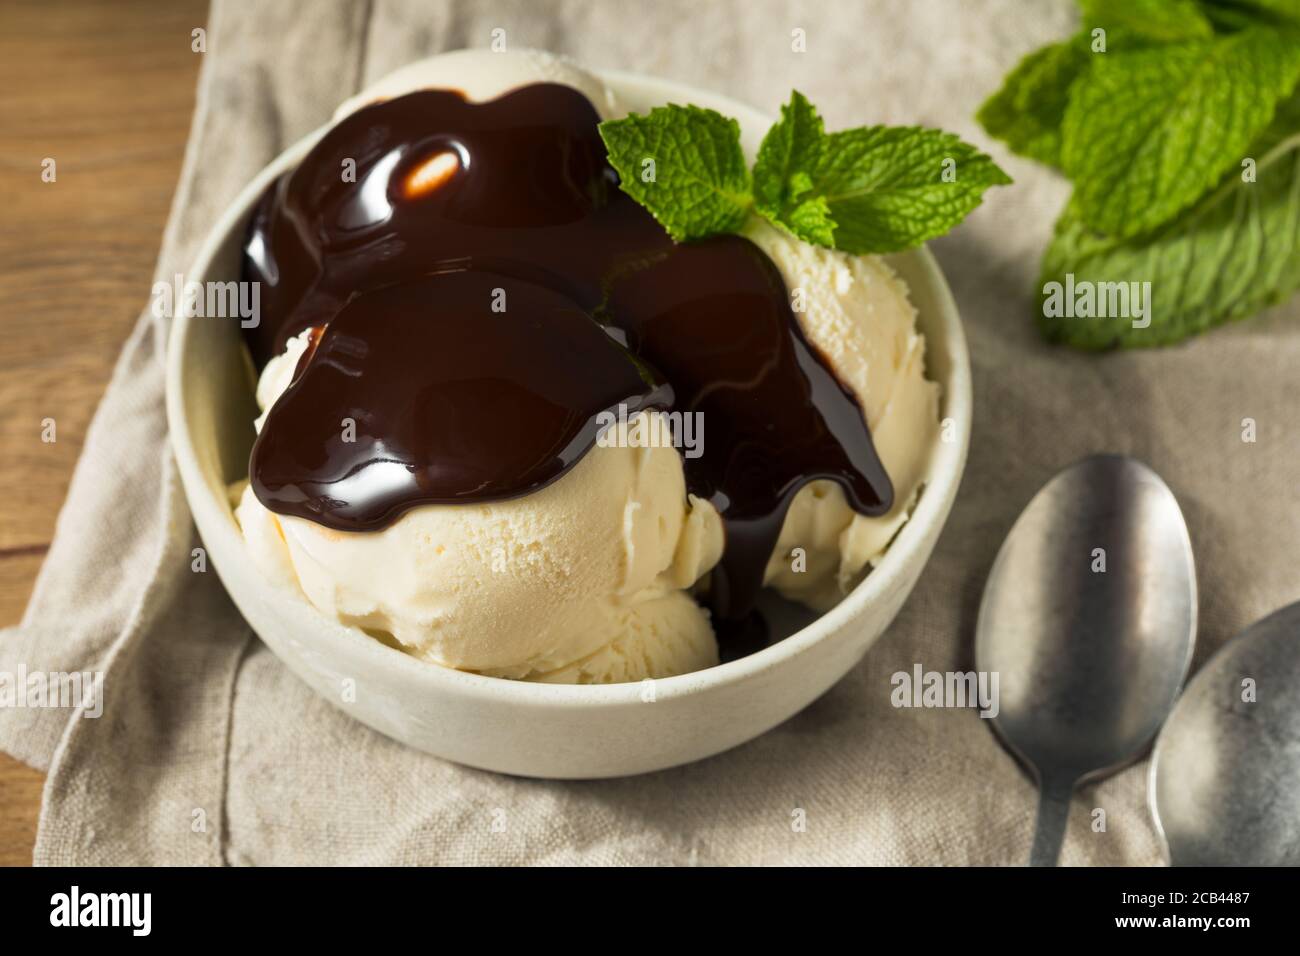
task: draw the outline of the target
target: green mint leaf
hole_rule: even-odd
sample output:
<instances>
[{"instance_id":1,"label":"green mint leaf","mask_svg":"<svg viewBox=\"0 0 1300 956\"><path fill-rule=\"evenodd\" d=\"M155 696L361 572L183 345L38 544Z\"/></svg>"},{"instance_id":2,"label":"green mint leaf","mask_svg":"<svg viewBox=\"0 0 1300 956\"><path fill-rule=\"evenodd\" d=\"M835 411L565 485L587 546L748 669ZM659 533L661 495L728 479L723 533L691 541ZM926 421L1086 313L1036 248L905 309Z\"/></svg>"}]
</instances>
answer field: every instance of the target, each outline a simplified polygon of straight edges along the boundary
<instances>
[{"instance_id":1,"label":"green mint leaf","mask_svg":"<svg viewBox=\"0 0 1300 956\"><path fill-rule=\"evenodd\" d=\"M980 203L987 187L1011 183L1010 178L988 157L950 133L925 128L875 126L828 134L819 165L813 177L813 196L823 200L834 226L834 248L857 254L894 252L913 247L952 230Z\"/></svg>"},{"instance_id":2,"label":"green mint leaf","mask_svg":"<svg viewBox=\"0 0 1300 956\"><path fill-rule=\"evenodd\" d=\"M1043 259L1042 284L1072 282L1075 289L1111 289L1101 283L1149 282L1149 327L1135 328L1131 317L1087 318L1046 315L1049 295L1044 291L1039 323L1047 338L1087 349L1167 345L1224 322L1246 317L1290 297L1300 286L1300 135L1292 125L1290 137L1278 140L1283 127L1276 123L1261 138L1259 145L1276 142L1268 153L1256 157L1255 182L1244 181L1245 170L1233 170L1209 197L1168 224L1147 235L1125 240L1098 236L1089 230L1073 205L1059 219L1056 234Z\"/></svg>"},{"instance_id":3,"label":"green mint leaf","mask_svg":"<svg viewBox=\"0 0 1300 956\"><path fill-rule=\"evenodd\" d=\"M989 135L1004 141L1013 152L1053 166L1060 165L1060 129L1073 83L1090 65L1086 33L1071 40L1049 45L1027 55L1006 77L1001 88L984 102L976 117Z\"/></svg>"},{"instance_id":4,"label":"green mint leaf","mask_svg":"<svg viewBox=\"0 0 1300 956\"><path fill-rule=\"evenodd\" d=\"M783 226L799 238L811 243L833 248L836 224L823 197L812 195L815 189L812 177L819 165L824 151L825 135L823 121L813 105L799 91L792 91L790 102L782 107L780 120L771 127L760 146L753 170L755 204L759 212L771 221Z\"/></svg>"},{"instance_id":5,"label":"green mint leaf","mask_svg":"<svg viewBox=\"0 0 1300 956\"><path fill-rule=\"evenodd\" d=\"M1194 0L1081 0L1083 19L1088 29L1101 27L1107 30L1116 29L1161 42L1171 42L1210 38L1214 31L1210 21Z\"/></svg>"},{"instance_id":6,"label":"green mint leaf","mask_svg":"<svg viewBox=\"0 0 1300 956\"><path fill-rule=\"evenodd\" d=\"M1087 226L1106 234L1124 237L1142 234L1171 219L1207 192L1229 167L1237 165L1250 143L1270 122L1277 102L1294 88L1300 75L1300 41L1288 31L1254 28L1212 39L1095 56L1091 69L1079 77L1072 89L1062 129L1062 166L1075 183L1078 209Z\"/></svg>"},{"instance_id":7,"label":"green mint leaf","mask_svg":"<svg viewBox=\"0 0 1300 956\"><path fill-rule=\"evenodd\" d=\"M607 148L610 162L620 176L621 188L651 213L678 242L714 234L738 232L753 205L750 176L740 141L739 123L714 111L692 106L669 105L652 109L647 116L633 114L623 119L602 122L598 128Z\"/></svg>"},{"instance_id":8,"label":"green mint leaf","mask_svg":"<svg viewBox=\"0 0 1300 956\"><path fill-rule=\"evenodd\" d=\"M753 188L756 207L769 218L779 220L784 218L800 204L800 197L812 190L811 175L820 163L825 136L822 118L810 102L799 91L792 91L790 102L781 108L781 119L771 127L761 143L753 170Z\"/></svg>"}]
</instances>

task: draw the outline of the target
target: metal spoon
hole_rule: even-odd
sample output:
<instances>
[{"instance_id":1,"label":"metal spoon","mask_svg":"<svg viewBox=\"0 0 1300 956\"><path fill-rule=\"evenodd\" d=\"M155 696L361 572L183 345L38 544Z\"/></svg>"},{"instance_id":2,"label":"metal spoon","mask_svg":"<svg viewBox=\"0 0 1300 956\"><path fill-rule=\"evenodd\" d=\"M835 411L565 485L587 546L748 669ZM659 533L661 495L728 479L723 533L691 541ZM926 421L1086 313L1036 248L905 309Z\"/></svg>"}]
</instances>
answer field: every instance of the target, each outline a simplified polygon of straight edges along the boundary
<instances>
[{"instance_id":1,"label":"metal spoon","mask_svg":"<svg viewBox=\"0 0 1300 956\"><path fill-rule=\"evenodd\" d=\"M1300 603L1286 607L1258 622L1219 650L1188 685L1158 739L1151 768L1151 795L1153 811L1174 865L1300 865L1300 672Z\"/></svg>"},{"instance_id":2,"label":"metal spoon","mask_svg":"<svg viewBox=\"0 0 1300 956\"><path fill-rule=\"evenodd\" d=\"M986 584L976 629L976 668L1000 674L1000 709L993 724L1007 747L1029 767L1039 783L1040 799L1030 865L1054 866L1064 837L1072 792L1080 781L1106 776L1140 756L1168 714L1188 669L1195 634L1197 601L1192 548L1181 510L1168 486L1145 464L1120 456L1092 456L1055 475L1024 510L1000 550Z\"/></svg>"}]
</instances>

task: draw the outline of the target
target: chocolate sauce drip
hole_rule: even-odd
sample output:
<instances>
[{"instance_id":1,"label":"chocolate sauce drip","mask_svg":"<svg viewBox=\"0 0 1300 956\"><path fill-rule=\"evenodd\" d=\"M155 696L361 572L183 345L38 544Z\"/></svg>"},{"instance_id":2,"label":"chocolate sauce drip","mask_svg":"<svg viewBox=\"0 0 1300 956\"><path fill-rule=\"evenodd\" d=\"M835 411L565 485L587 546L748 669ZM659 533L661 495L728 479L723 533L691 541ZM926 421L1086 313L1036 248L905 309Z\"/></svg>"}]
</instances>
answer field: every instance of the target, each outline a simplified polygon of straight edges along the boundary
<instances>
[{"instance_id":1,"label":"chocolate sauce drip","mask_svg":"<svg viewBox=\"0 0 1300 956\"><path fill-rule=\"evenodd\" d=\"M261 365L304 328L319 328L293 382L272 409L253 450L249 470L254 492L268 509L346 531L377 530L418 504L498 501L530 493L563 475L596 442L598 414L620 406L701 414L704 426L701 456L682 458L688 490L714 504L725 522L726 552L710 583L710 603L719 624L742 619L751 609L790 501L804 484L819 477L836 481L859 514L887 512L894 495L856 401L806 340L792 312L778 269L755 245L735 235L676 245L646 211L620 191L597 130L598 116L586 97L568 87L539 83L477 105L450 91L417 92L355 112L329 131L297 168L271 185L254 212L244 246L244 279L262 282L262 323L245 334Z\"/></svg>"}]
</instances>

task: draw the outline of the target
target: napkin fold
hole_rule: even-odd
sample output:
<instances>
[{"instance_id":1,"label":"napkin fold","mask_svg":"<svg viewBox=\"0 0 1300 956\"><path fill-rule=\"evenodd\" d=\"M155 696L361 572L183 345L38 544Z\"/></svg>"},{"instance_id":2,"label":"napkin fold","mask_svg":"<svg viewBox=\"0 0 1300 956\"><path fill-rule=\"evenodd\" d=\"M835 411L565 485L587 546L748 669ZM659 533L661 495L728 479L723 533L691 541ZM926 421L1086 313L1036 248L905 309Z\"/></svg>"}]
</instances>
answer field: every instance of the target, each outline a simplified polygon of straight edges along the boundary
<instances>
[{"instance_id":1,"label":"napkin fold","mask_svg":"<svg viewBox=\"0 0 1300 956\"><path fill-rule=\"evenodd\" d=\"M214 2L188 152L159 257L158 278L184 272L206 232L243 185L278 152L327 119L339 101L400 64L446 49L488 45L501 28L508 46L550 48L595 68L634 70L717 90L775 113L793 86L820 106L831 129L874 122L938 125L988 147L1017 183L992 192L964 227L931 245L952 286L970 337L977 400L971 458L959 499L932 561L894 626L843 681L808 709L757 740L705 762L633 779L578 782L532 781L467 769L408 749L366 728L308 691L250 632L211 571L194 571L195 536L166 441L162 363L168 326L145 311L127 343L93 424L23 623L0 633L0 672L103 672L103 711L0 707L0 748L48 772L34 861L43 864L567 864L1012 864L1027 858L1036 792L975 711L894 708L890 676L899 671L971 669L973 624L984 578L1002 539L1033 492L1057 469L1095 450L1132 453L1156 467L1181 499L1196 547L1202 601L1197 663L1243 625L1300 596L1290 557L1300 533L1300 471L1292 384L1300 353L1297 303L1172 349L1090 356L1042 344L1031 324L1037 261L1069 186L1056 176L989 143L971 117L1021 55L1073 28L1071 5L1024 0L855 2L551 0L547 2ZM1145 762L1077 793L1062 862L1077 864L1151 864L1161 858L1145 795ZM1256 441L1242 441L1246 418L1255 421Z\"/></svg>"}]
</instances>

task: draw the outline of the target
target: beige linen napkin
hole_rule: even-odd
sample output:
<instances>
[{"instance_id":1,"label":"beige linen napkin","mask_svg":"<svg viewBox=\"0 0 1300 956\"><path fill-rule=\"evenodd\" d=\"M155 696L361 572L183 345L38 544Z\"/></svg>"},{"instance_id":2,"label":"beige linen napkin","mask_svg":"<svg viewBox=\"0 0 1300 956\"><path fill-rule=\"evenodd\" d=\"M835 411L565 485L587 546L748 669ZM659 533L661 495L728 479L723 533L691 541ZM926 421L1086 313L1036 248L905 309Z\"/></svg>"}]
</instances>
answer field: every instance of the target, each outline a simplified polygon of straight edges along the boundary
<instances>
[{"instance_id":1,"label":"beige linen napkin","mask_svg":"<svg viewBox=\"0 0 1300 956\"><path fill-rule=\"evenodd\" d=\"M893 709L889 676L919 663L929 670L968 669L979 590L998 545L1026 500L1057 468L1098 449L1138 454L1164 475L1180 498L1191 526L1203 591L1198 664L1238 628L1300 595L1291 557L1300 534L1300 473L1292 383L1300 354L1296 303L1172 350L1092 356L1044 346L1030 324L1037 260L1067 187L1053 175L990 144L971 118L979 103L1022 54L1072 28L1069 4L1002 0L739 2L573 0L246 4L216 0L188 155L159 262L160 277L182 271L221 209L272 155L327 118L336 102L396 66L440 50L488 44L501 27L510 46L551 48L595 67L637 70L713 89L774 112L796 86L821 107L831 128L877 122L938 124L990 148L1018 183L994 192L963 228L932 246L951 283L971 340L977 400L971 458L960 497L933 559L895 625L840 684L801 714L751 744L692 766L627 780L564 783L514 779L457 766L409 750L363 727L311 693L249 632L212 574L191 571L192 528L166 444L160 360L167 329L145 315L128 343L93 426L24 624L0 635L0 669L106 670L104 716L93 720L55 710L0 709L0 747L49 772L35 856L37 863L814 863L1018 864L1028 853L1034 790L973 711ZM1063 858L1066 863L1148 864L1160 858L1144 799L1144 763L1078 794ZM1242 443L1242 418L1257 421L1258 442ZM1104 833L1091 827L1093 808L1107 811ZM793 30L805 31L806 53L792 52Z\"/></svg>"}]
</instances>

